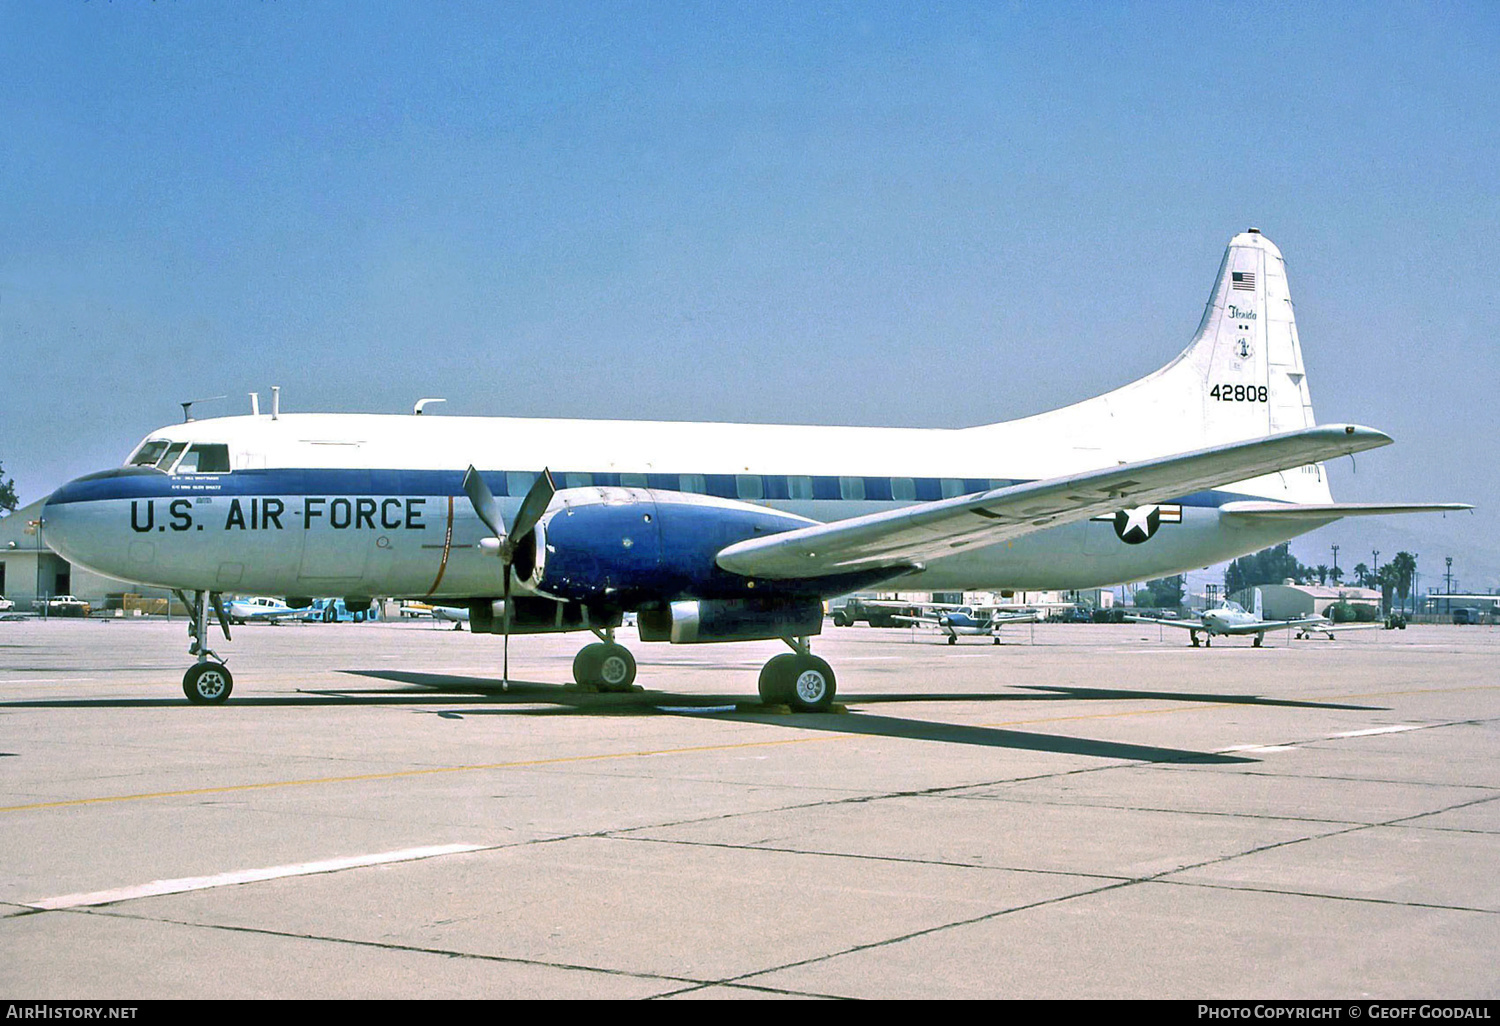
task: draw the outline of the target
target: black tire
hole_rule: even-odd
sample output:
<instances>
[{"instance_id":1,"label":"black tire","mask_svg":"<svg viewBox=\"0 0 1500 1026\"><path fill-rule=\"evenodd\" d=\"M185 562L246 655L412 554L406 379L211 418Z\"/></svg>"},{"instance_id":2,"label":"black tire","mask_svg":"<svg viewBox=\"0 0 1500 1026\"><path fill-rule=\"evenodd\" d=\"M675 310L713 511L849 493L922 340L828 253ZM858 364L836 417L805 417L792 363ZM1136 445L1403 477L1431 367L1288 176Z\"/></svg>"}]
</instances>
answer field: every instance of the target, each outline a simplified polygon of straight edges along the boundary
<instances>
[{"instance_id":1,"label":"black tire","mask_svg":"<svg viewBox=\"0 0 1500 1026\"><path fill-rule=\"evenodd\" d=\"M572 671L575 682L582 686L596 686L600 683L599 672L599 665L601 661L601 651L605 646L597 643L593 643L586 646L577 653L573 662Z\"/></svg>"},{"instance_id":2,"label":"black tire","mask_svg":"<svg viewBox=\"0 0 1500 1026\"><path fill-rule=\"evenodd\" d=\"M774 657L765 664L760 672L758 683L759 696L764 704L780 704L791 705L793 678L790 671L797 658L794 653L784 653Z\"/></svg>"},{"instance_id":3,"label":"black tire","mask_svg":"<svg viewBox=\"0 0 1500 1026\"><path fill-rule=\"evenodd\" d=\"M951 646L956 644L956 636L950 635L947 640L947 644Z\"/></svg>"},{"instance_id":4,"label":"black tire","mask_svg":"<svg viewBox=\"0 0 1500 1026\"><path fill-rule=\"evenodd\" d=\"M194 704L222 704L228 699L232 691L233 681L231 673L224 665L213 662L203 662L190 667L185 673L183 679L183 691L189 701Z\"/></svg>"}]
</instances>

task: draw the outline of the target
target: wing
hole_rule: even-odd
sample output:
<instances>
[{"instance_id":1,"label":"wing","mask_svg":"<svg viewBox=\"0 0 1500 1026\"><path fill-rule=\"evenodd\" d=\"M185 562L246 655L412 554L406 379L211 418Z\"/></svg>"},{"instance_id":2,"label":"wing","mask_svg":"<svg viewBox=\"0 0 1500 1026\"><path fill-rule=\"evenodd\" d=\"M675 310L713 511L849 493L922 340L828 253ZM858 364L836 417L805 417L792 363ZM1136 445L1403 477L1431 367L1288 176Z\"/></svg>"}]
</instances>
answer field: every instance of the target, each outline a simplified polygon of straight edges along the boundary
<instances>
[{"instance_id":1,"label":"wing","mask_svg":"<svg viewBox=\"0 0 1500 1026\"><path fill-rule=\"evenodd\" d=\"M928 626L941 626L938 617L895 615L891 615L889 619L903 623Z\"/></svg>"},{"instance_id":2,"label":"wing","mask_svg":"<svg viewBox=\"0 0 1500 1026\"><path fill-rule=\"evenodd\" d=\"M1035 611L1025 613L1014 613L1006 614L998 613L993 616L989 622L993 625L1028 622L1034 622L1038 619L1038 615Z\"/></svg>"},{"instance_id":3,"label":"wing","mask_svg":"<svg viewBox=\"0 0 1500 1026\"><path fill-rule=\"evenodd\" d=\"M1219 506L1220 513L1246 520L1270 519L1281 520L1332 520L1350 516L1359 516L1471 510L1473 505L1461 503L1417 503L1397 504L1349 503L1296 504L1250 501L1236 501Z\"/></svg>"},{"instance_id":4,"label":"wing","mask_svg":"<svg viewBox=\"0 0 1500 1026\"><path fill-rule=\"evenodd\" d=\"M1126 622L1149 623L1165 626L1175 627L1193 630L1207 630L1206 625L1200 621L1191 620L1154 618L1127 614L1124 618Z\"/></svg>"},{"instance_id":5,"label":"wing","mask_svg":"<svg viewBox=\"0 0 1500 1026\"><path fill-rule=\"evenodd\" d=\"M1010 540L1041 530L1133 506L1162 502L1181 495L1388 444L1392 439L1380 432L1350 424L1302 429L1258 439L921 504L739 542L719 551L716 561L727 572L770 579L801 580L888 568L898 571L923 567L927 561Z\"/></svg>"}]
</instances>

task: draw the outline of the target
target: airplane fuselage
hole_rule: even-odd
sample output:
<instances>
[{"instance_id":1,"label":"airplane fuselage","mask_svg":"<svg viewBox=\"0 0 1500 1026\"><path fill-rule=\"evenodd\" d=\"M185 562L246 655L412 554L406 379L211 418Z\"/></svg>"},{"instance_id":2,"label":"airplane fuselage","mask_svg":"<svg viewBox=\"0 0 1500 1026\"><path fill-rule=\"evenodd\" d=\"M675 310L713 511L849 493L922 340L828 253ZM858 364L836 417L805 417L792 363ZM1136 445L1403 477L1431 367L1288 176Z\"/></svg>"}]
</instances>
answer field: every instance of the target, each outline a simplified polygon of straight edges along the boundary
<instances>
[{"instance_id":1,"label":"airplane fuselage","mask_svg":"<svg viewBox=\"0 0 1500 1026\"><path fill-rule=\"evenodd\" d=\"M59 490L48 505L45 530L64 543L72 559L105 574L160 587L306 595L341 594L453 600L496 593L495 563L478 545L489 534L461 490L464 464L480 466L507 519L513 516L527 487L544 465L579 502L639 501L649 495L687 498L708 509L751 507L827 522L1044 477L1045 463L1098 464L1099 452L1047 452L1047 443L974 451L958 431L341 415L222 418L175 425L153 432L138 452L155 443L226 447L229 469L165 472L152 467L126 467L82 478ZM1284 486L1276 477L1180 498L1180 514L1154 519L1152 533L1122 531L1127 517L1071 524L929 564L900 578L900 587L916 590L1083 588L1180 572L1286 539L1310 525L1245 525L1217 513L1224 502L1272 496ZM749 535L704 538L713 550Z\"/></svg>"}]
</instances>

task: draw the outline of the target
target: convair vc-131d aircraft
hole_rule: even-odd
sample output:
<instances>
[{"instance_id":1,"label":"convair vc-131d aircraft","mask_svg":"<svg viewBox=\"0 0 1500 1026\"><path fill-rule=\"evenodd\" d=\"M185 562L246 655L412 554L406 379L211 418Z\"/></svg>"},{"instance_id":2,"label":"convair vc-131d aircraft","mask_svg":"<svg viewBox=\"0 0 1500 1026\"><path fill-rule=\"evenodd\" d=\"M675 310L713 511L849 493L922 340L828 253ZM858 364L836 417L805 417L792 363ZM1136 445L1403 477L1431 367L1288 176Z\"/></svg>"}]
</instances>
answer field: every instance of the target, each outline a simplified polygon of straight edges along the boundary
<instances>
[{"instance_id":1,"label":"convair vc-131d aircraft","mask_svg":"<svg viewBox=\"0 0 1500 1026\"><path fill-rule=\"evenodd\" d=\"M635 659L613 636L625 612L636 611L641 642L697 643L781 639L792 649L764 664L758 686L764 701L827 710L835 694L835 673L808 645L821 629L824 599L883 584L903 590L1073 589L1162 576L1236 557L1349 515L1469 508L1459 504L1350 504L1333 502L1321 461L1391 443L1389 437L1365 426L1315 424L1282 256L1255 228L1231 239L1199 329L1188 348L1159 371L1102 396L1021 420L954 430L371 415L258 415L192 421L152 431L121 467L79 478L52 494L44 509L46 538L66 558L112 577L180 590L194 611L184 691L192 702L223 702L232 676L207 644L211 608L229 637L220 595L226 592L406 598L469 608L473 632L504 633L507 682L509 634L589 630L599 636L573 663L578 683L623 690L635 677Z\"/></svg>"}]
</instances>

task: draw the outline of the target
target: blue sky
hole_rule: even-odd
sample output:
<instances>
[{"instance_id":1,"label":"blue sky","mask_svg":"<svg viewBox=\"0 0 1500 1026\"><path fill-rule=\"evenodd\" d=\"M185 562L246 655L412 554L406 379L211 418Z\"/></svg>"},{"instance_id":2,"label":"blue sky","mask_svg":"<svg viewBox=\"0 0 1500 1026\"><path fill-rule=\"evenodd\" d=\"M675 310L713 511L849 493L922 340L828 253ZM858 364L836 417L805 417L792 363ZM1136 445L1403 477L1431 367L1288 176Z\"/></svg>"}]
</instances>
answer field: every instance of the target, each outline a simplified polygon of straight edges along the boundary
<instances>
[{"instance_id":1,"label":"blue sky","mask_svg":"<svg viewBox=\"0 0 1500 1026\"><path fill-rule=\"evenodd\" d=\"M1334 469L1338 498L1468 500L1483 507L1473 516L1340 523L1292 547L1307 562L1366 548L1456 557L1465 588L1500 585L1500 488L1494 468L1497 286L1488 255L1500 227L1500 118L1494 85L1500 10L1495 4L425 3L0 3L0 459L26 502L78 474L116 463L151 428L177 419L179 399L229 393L203 414L244 411L247 393L281 385L287 410L407 412L419 396L447 396L446 413L959 426L1024 415L1103 391L1167 362L1191 337L1228 237L1254 223L1286 252L1317 414L1382 427L1398 444Z\"/></svg>"}]
</instances>

